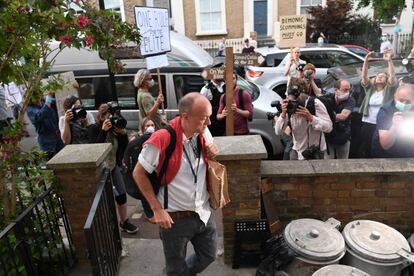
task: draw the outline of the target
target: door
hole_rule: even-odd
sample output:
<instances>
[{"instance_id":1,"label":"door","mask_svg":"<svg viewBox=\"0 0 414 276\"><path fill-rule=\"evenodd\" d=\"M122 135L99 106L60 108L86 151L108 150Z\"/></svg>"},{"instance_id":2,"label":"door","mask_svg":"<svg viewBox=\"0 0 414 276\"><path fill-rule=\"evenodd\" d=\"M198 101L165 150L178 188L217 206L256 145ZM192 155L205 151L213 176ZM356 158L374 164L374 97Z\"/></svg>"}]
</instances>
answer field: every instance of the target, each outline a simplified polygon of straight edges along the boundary
<instances>
[{"instance_id":1,"label":"door","mask_svg":"<svg viewBox=\"0 0 414 276\"><path fill-rule=\"evenodd\" d=\"M268 18L267 7L267 0L255 0L254 3L254 31L256 31L258 36L267 36L267 22Z\"/></svg>"}]
</instances>

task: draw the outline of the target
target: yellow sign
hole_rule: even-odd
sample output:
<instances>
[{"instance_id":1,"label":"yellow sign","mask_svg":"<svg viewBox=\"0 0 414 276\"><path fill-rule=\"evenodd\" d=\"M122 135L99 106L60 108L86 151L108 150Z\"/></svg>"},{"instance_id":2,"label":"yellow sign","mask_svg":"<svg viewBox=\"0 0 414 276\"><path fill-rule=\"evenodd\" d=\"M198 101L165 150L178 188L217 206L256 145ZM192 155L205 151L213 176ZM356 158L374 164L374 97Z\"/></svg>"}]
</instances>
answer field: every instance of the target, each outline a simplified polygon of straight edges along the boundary
<instances>
[{"instance_id":1,"label":"yellow sign","mask_svg":"<svg viewBox=\"0 0 414 276\"><path fill-rule=\"evenodd\" d=\"M284 16L280 17L280 33L279 48L302 47L306 45L306 31L307 19L305 15L295 15L291 16Z\"/></svg>"}]
</instances>

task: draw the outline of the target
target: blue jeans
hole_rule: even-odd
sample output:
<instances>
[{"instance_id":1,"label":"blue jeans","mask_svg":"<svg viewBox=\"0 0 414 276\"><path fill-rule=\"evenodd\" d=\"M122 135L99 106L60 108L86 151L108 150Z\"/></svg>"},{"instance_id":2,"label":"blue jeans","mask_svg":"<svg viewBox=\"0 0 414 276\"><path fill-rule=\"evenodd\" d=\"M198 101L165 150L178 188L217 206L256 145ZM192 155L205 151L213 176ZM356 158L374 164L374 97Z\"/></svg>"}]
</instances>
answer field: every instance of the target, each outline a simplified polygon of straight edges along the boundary
<instances>
[{"instance_id":1,"label":"blue jeans","mask_svg":"<svg viewBox=\"0 0 414 276\"><path fill-rule=\"evenodd\" d=\"M206 226L198 217L180 218L174 221L172 228L168 229L160 228L160 237L163 243L165 259L166 261L166 273L168 276L172 275L183 276L194 275L201 272L210 264L215 260L217 249L217 236L216 227L213 215L211 215ZM190 241L194 248L195 254L186 258L187 245Z\"/></svg>"}]
</instances>

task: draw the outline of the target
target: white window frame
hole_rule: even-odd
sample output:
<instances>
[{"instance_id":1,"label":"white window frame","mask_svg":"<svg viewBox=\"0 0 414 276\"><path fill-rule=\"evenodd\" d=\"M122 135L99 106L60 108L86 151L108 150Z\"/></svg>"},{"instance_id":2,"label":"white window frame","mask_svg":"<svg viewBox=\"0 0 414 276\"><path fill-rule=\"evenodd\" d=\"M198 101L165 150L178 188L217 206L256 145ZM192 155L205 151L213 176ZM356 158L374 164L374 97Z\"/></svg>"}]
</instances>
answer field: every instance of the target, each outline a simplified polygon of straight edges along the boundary
<instances>
[{"instance_id":1,"label":"white window frame","mask_svg":"<svg viewBox=\"0 0 414 276\"><path fill-rule=\"evenodd\" d=\"M221 28L217 30L203 31L201 30L201 26L202 22L200 22L200 0L195 0L195 4L196 24L196 36L211 35L222 35L227 34L226 21L226 15L225 2L224 0L220 0L221 5L221 9L222 23Z\"/></svg>"},{"instance_id":2,"label":"white window frame","mask_svg":"<svg viewBox=\"0 0 414 276\"><path fill-rule=\"evenodd\" d=\"M310 5L302 6L301 4L301 0L296 0L296 4L297 10L296 8L297 15L301 15L301 8L304 7L308 7L317 6L315 5ZM322 0L322 4L321 2L322 7L325 7L326 5L327 0Z\"/></svg>"}]
</instances>

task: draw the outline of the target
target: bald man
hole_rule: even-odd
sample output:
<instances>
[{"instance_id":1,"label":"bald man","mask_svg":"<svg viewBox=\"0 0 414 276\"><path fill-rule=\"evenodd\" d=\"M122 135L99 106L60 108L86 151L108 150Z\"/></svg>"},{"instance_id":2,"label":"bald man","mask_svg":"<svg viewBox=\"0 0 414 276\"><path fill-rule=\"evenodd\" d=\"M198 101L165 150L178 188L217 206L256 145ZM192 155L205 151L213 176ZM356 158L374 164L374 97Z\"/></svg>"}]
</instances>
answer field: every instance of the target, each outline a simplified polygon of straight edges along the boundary
<instances>
[{"instance_id":1,"label":"bald man","mask_svg":"<svg viewBox=\"0 0 414 276\"><path fill-rule=\"evenodd\" d=\"M161 185L164 185L156 196L147 175L155 171L159 172L165 158L165 151L170 141L170 136L167 130L162 129L154 133L144 145L133 173L135 181L150 205L154 213L154 220L160 227L160 237L163 243L167 275L194 275L202 271L215 260L217 247L217 236L215 222L210 207L206 181L207 165L207 159L212 158L218 153L207 127L210 123L212 108L208 99L200 94L192 92L188 94L181 99L178 106L180 116L169 122L176 134L176 147L169 160L168 168L165 175L162 179ZM195 254L186 259L187 243L191 242L194 248ZM167 206L165 206L165 198L168 198Z\"/></svg>"},{"instance_id":2,"label":"bald man","mask_svg":"<svg viewBox=\"0 0 414 276\"><path fill-rule=\"evenodd\" d=\"M402 84L397 90L392 101L384 105L380 110L377 117L377 124L372 143L372 152L374 157L391 158L414 157L414 115L413 117L414 110L413 106L414 102L414 86L410 84Z\"/></svg>"}]
</instances>

